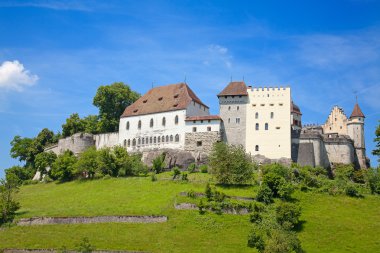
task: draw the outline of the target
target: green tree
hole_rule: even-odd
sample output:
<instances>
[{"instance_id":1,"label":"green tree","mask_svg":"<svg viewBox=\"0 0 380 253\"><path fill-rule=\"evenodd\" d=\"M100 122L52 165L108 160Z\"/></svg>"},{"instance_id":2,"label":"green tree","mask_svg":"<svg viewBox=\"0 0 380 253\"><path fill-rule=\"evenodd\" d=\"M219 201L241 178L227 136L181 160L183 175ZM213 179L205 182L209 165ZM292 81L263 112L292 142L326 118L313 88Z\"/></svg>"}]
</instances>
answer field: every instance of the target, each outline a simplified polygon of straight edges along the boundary
<instances>
[{"instance_id":1,"label":"green tree","mask_svg":"<svg viewBox=\"0 0 380 253\"><path fill-rule=\"evenodd\" d=\"M97 161L98 163L98 171L103 175L109 175L115 177L118 175L119 169L117 165L116 157L110 148L103 148L98 151Z\"/></svg>"},{"instance_id":2,"label":"green tree","mask_svg":"<svg viewBox=\"0 0 380 253\"><path fill-rule=\"evenodd\" d=\"M379 124L376 129L375 133L376 137L375 136L374 142L376 143L376 147L372 152L372 154L378 156L378 161L380 164L380 122L379 120Z\"/></svg>"},{"instance_id":3,"label":"green tree","mask_svg":"<svg viewBox=\"0 0 380 253\"><path fill-rule=\"evenodd\" d=\"M22 182L23 181L28 180L32 178L33 174L30 169L20 166L14 166L5 170L5 176L6 180L12 180L10 179L16 180L20 185Z\"/></svg>"},{"instance_id":4,"label":"green tree","mask_svg":"<svg viewBox=\"0 0 380 253\"><path fill-rule=\"evenodd\" d=\"M287 229L291 229L299 223L299 218L301 214L301 210L299 206L295 204L288 202L280 202L276 208L276 218L277 222L285 228Z\"/></svg>"},{"instance_id":5,"label":"green tree","mask_svg":"<svg viewBox=\"0 0 380 253\"><path fill-rule=\"evenodd\" d=\"M153 158L152 165L152 169L156 174L161 173L164 169L166 165L165 162L165 153L162 153L162 154L158 156L154 159Z\"/></svg>"},{"instance_id":6,"label":"green tree","mask_svg":"<svg viewBox=\"0 0 380 253\"><path fill-rule=\"evenodd\" d=\"M249 155L245 153L245 151L242 146L227 145L223 142L219 142L214 144L210 157L211 174L213 174L218 182L224 184L242 184L248 182L252 179L253 174L254 166Z\"/></svg>"},{"instance_id":7,"label":"green tree","mask_svg":"<svg viewBox=\"0 0 380 253\"><path fill-rule=\"evenodd\" d=\"M83 238L81 242L77 245L76 249L78 252L85 253L90 253L95 250L95 247L92 245L87 237Z\"/></svg>"},{"instance_id":8,"label":"green tree","mask_svg":"<svg viewBox=\"0 0 380 253\"><path fill-rule=\"evenodd\" d=\"M15 213L20 207L19 203L18 202L14 200L14 194L18 189L18 178L13 174L8 174L7 180L0 179L0 212L1 210L0 217L0 225L4 223L12 221L15 215Z\"/></svg>"},{"instance_id":9,"label":"green tree","mask_svg":"<svg viewBox=\"0 0 380 253\"><path fill-rule=\"evenodd\" d=\"M72 152L67 150L63 154L59 155L52 165L52 169L49 171L50 177L61 182L69 181L73 179L74 178L75 166L77 159Z\"/></svg>"},{"instance_id":10,"label":"green tree","mask_svg":"<svg viewBox=\"0 0 380 253\"><path fill-rule=\"evenodd\" d=\"M24 161L26 164L26 167L34 162L34 156L32 153L32 147L33 139L29 138L22 138L19 136L15 136L11 142L11 149L10 153L12 158L16 158L20 161Z\"/></svg>"},{"instance_id":11,"label":"green tree","mask_svg":"<svg viewBox=\"0 0 380 253\"><path fill-rule=\"evenodd\" d=\"M100 117L99 128L100 132L113 132L118 131L120 117L127 106L128 106L135 102L140 96L139 94L131 90L129 86L121 82L117 82L110 85L100 86L93 100L94 105L99 108L99 119Z\"/></svg>"},{"instance_id":12,"label":"green tree","mask_svg":"<svg viewBox=\"0 0 380 253\"><path fill-rule=\"evenodd\" d=\"M80 118L78 113L73 113L75 114L71 114L69 118L66 119L66 123L62 125L62 133L63 137L68 137L76 133L83 132L85 131L85 124L81 118Z\"/></svg>"},{"instance_id":13,"label":"green tree","mask_svg":"<svg viewBox=\"0 0 380 253\"><path fill-rule=\"evenodd\" d=\"M57 155L54 153L50 151L51 152L43 152L36 155L35 162L35 168L42 173L40 175L47 174L47 167L52 167L52 165L57 158Z\"/></svg>"},{"instance_id":14,"label":"green tree","mask_svg":"<svg viewBox=\"0 0 380 253\"><path fill-rule=\"evenodd\" d=\"M76 164L75 165L75 174L81 177L84 177L93 178L99 166L98 157L98 152L97 152L95 147L90 147L81 154Z\"/></svg>"},{"instance_id":15,"label":"green tree","mask_svg":"<svg viewBox=\"0 0 380 253\"><path fill-rule=\"evenodd\" d=\"M82 119L82 120L84 127L84 132L87 133L95 134L99 133L99 117L96 115L89 115Z\"/></svg>"}]
</instances>

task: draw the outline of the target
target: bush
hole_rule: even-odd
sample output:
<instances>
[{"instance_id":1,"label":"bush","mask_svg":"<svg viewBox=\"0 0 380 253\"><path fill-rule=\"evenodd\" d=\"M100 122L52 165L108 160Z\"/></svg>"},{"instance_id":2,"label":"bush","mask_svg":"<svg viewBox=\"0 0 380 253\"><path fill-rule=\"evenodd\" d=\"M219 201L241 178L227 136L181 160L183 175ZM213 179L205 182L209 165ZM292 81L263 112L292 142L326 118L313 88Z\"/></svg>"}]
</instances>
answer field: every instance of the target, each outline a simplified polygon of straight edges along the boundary
<instances>
[{"instance_id":1,"label":"bush","mask_svg":"<svg viewBox=\"0 0 380 253\"><path fill-rule=\"evenodd\" d=\"M347 196L354 197L361 197L361 195L358 190L356 186L353 184L348 184L345 189L345 193Z\"/></svg>"},{"instance_id":2,"label":"bush","mask_svg":"<svg viewBox=\"0 0 380 253\"><path fill-rule=\"evenodd\" d=\"M15 215L17 210L20 208L20 204L14 199L14 195L18 190L18 177L12 174L8 176L7 180L0 179L0 225L12 221Z\"/></svg>"},{"instance_id":3,"label":"bush","mask_svg":"<svg viewBox=\"0 0 380 253\"><path fill-rule=\"evenodd\" d=\"M7 179L11 177L15 179L16 179L18 185L22 184L23 181L32 179L34 172L34 170L28 167L14 166L13 167L6 169L5 170L5 178Z\"/></svg>"},{"instance_id":4,"label":"bush","mask_svg":"<svg viewBox=\"0 0 380 253\"><path fill-rule=\"evenodd\" d=\"M301 244L295 233L295 232L283 230L284 229L272 229L269 233L267 240L265 240L265 248L264 252L267 253L299 253L303 252L301 246Z\"/></svg>"},{"instance_id":5,"label":"bush","mask_svg":"<svg viewBox=\"0 0 380 253\"><path fill-rule=\"evenodd\" d=\"M198 204L199 213L202 214L206 213L205 212L205 209L206 207L202 199L201 199Z\"/></svg>"},{"instance_id":6,"label":"bush","mask_svg":"<svg viewBox=\"0 0 380 253\"><path fill-rule=\"evenodd\" d=\"M73 179L74 178L75 166L77 159L72 152L67 150L63 154L59 155L52 165L52 169L49 172L49 176L52 178L61 182L69 181Z\"/></svg>"},{"instance_id":7,"label":"bush","mask_svg":"<svg viewBox=\"0 0 380 253\"><path fill-rule=\"evenodd\" d=\"M98 151L97 152L97 160L98 168L97 170L103 175L109 175L113 177L117 176L119 172L118 164L117 160L115 156L110 148L103 148Z\"/></svg>"},{"instance_id":8,"label":"bush","mask_svg":"<svg viewBox=\"0 0 380 253\"><path fill-rule=\"evenodd\" d=\"M184 172L181 174L181 180L184 181L188 181L188 174Z\"/></svg>"},{"instance_id":9,"label":"bush","mask_svg":"<svg viewBox=\"0 0 380 253\"><path fill-rule=\"evenodd\" d=\"M379 168L375 169L370 168L367 173L366 176L366 182L367 186L372 194L380 194L380 173Z\"/></svg>"},{"instance_id":10,"label":"bush","mask_svg":"<svg viewBox=\"0 0 380 253\"><path fill-rule=\"evenodd\" d=\"M199 169L201 173L207 173L208 171L208 166L206 165L203 165L199 166Z\"/></svg>"},{"instance_id":11,"label":"bush","mask_svg":"<svg viewBox=\"0 0 380 253\"><path fill-rule=\"evenodd\" d=\"M158 156L154 159L153 158L152 165L152 170L157 174L161 173L164 169L166 165L165 164L165 153L162 153L162 154Z\"/></svg>"},{"instance_id":12,"label":"bush","mask_svg":"<svg viewBox=\"0 0 380 253\"><path fill-rule=\"evenodd\" d=\"M84 238L83 238L81 242L77 245L77 249L76 247L77 252L86 253L90 253L95 250L95 247L91 245L91 244L88 238L86 237Z\"/></svg>"},{"instance_id":13,"label":"bush","mask_svg":"<svg viewBox=\"0 0 380 253\"><path fill-rule=\"evenodd\" d=\"M215 177L218 183L227 184L243 184L248 182L252 179L254 166L251 160L252 160L250 156L246 154L244 148L240 146L227 145L226 143L222 142L218 142L214 144L213 149L210 155L210 160L211 172Z\"/></svg>"},{"instance_id":14,"label":"bush","mask_svg":"<svg viewBox=\"0 0 380 253\"><path fill-rule=\"evenodd\" d=\"M210 201L212 198L212 191L211 187L209 183L206 184L205 192L206 198Z\"/></svg>"},{"instance_id":15,"label":"bush","mask_svg":"<svg viewBox=\"0 0 380 253\"><path fill-rule=\"evenodd\" d=\"M247 246L248 246L252 248L256 248L259 252L264 252L265 246L264 238L265 232L266 231L263 231L259 228L255 226L250 232L248 236L248 241Z\"/></svg>"},{"instance_id":16,"label":"bush","mask_svg":"<svg viewBox=\"0 0 380 253\"><path fill-rule=\"evenodd\" d=\"M196 172L197 167L195 163L191 163L188 167L187 169L189 173L193 173Z\"/></svg>"},{"instance_id":17,"label":"bush","mask_svg":"<svg viewBox=\"0 0 380 253\"><path fill-rule=\"evenodd\" d=\"M263 203L268 204L272 202L273 197L273 193L271 189L265 184L262 184L259 189L256 198L256 200Z\"/></svg>"},{"instance_id":18,"label":"bush","mask_svg":"<svg viewBox=\"0 0 380 253\"><path fill-rule=\"evenodd\" d=\"M355 171L353 166L351 165L337 164L334 170L335 178L338 179L346 181L353 180L354 173Z\"/></svg>"},{"instance_id":19,"label":"bush","mask_svg":"<svg viewBox=\"0 0 380 253\"><path fill-rule=\"evenodd\" d=\"M157 177L155 172L153 172L151 176L151 180L152 182L157 181Z\"/></svg>"},{"instance_id":20,"label":"bush","mask_svg":"<svg viewBox=\"0 0 380 253\"><path fill-rule=\"evenodd\" d=\"M290 229L297 225L299 222L299 218L301 214L301 210L299 206L295 204L286 202L280 202L278 206L276 208L276 218L277 222L285 228Z\"/></svg>"},{"instance_id":21,"label":"bush","mask_svg":"<svg viewBox=\"0 0 380 253\"><path fill-rule=\"evenodd\" d=\"M194 190L189 190L187 193L187 197L194 198L196 198L196 194Z\"/></svg>"},{"instance_id":22,"label":"bush","mask_svg":"<svg viewBox=\"0 0 380 253\"><path fill-rule=\"evenodd\" d=\"M173 176L172 179L175 180L181 173L178 167L176 166L177 167L173 167L172 172Z\"/></svg>"},{"instance_id":23,"label":"bush","mask_svg":"<svg viewBox=\"0 0 380 253\"><path fill-rule=\"evenodd\" d=\"M84 178L88 178L92 179L94 177L95 173L99 166L98 161L98 153L95 148L96 147L90 147L82 153L79 157L79 159L75 166L75 174L80 177Z\"/></svg>"}]
</instances>

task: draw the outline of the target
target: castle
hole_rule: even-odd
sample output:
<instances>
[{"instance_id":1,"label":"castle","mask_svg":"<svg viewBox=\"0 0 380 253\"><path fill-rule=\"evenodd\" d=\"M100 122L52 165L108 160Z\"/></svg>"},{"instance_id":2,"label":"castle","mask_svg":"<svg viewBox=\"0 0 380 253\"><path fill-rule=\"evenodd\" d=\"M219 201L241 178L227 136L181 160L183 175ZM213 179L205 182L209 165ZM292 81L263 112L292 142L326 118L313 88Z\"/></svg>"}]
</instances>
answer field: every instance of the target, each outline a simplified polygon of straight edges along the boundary
<instances>
[{"instance_id":1,"label":"castle","mask_svg":"<svg viewBox=\"0 0 380 253\"><path fill-rule=\"evenodd\" d=\"M364 115L357 102L349 119L340 107L334 107L324 125L320 126L302 126L302 114L300 108L292 100L290 87L273 87L255 88L247 85L243 82L231 82L218 94L220 115L210 115L208 106L199 99L186 83L180 83L157 87L151 89L134 103L126 108L120 119L119 132L94 135L88 134L76 134L68 138L59 140L58 144L45 150L59 154L68 149L78 155L90 146L94 146L98 149L120 145L124 147L130 152L140 152L147 156L150 152L175 151L185 153L187 162L195 161L200 162L205 160L210 152L214 143L220 141L235 145L242 145L246 151L255 157L263 157L268 161L288 160L302 165L319 166L329 168L339 163L353 164L358 168L367 168L369 162L365 154L364 129Z\"/></svg>"}]
</instances>

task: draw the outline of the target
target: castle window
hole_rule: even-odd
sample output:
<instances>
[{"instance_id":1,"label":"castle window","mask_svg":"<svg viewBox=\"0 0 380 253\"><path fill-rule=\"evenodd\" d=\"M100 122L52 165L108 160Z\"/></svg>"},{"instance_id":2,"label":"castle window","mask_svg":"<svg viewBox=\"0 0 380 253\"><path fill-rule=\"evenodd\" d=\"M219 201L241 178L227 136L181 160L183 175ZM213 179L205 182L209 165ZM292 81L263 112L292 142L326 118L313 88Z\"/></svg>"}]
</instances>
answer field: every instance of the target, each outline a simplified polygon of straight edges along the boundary
<instances>
[{"instance_id":1,"label":"castle window","mask_svg":"<svg viewBox=\"0 0 380 253\"><path fill-rule=\"evenodd\" d=\"M209 127L211 126L207 127L207 131L211 131L211 127Z\"/></svg>"},{"instance_id":2,"label":"castle window","mask_svg":"<svg viewBox=\"0 0 380 253\"><path fill-rule=\"evenodd\" d=\"M257 144L255 147L255 151L259 151L259 146Z\"/></svg>"},{"instance_id":3,"label":"castle window","mask_svg":"<svg viewBox=\"0 0 380 253\"><path fill-rule=\"evenodd\" d=\"M269 97L269 94L267 94L267 97Z\"/></svg>"},{"instance_id":4,"label":"castle window","mask_svg":"<svg viewBox=\"0 0 380 253\"><path fill-rule=\"evenodd\" d=\"M161 138L159 136L157 139L158 144L159 143L161 142Z\"/></svg>"},{"instance_id":5,"label":"castle window","mask_svg":"<svg viewBox=\"0 0 380 253\"><path fill-rule=\"evenodd\" d=\"M142 138L142 145L146 144L145 143L145 138Z\"/></svg>"},{"instance_id":6,"label":"castle window","mask_svg":"<svg viewBox=\"0 0 380 253\"><path fill-rule=\"evenodd\" d=\"M202 107L200 103L199 106L200 110Z\"/></svg>"},{"instance_id":7,"label":"castle window","mask_svg":"<svg viewBox=\"0 0 380 253\"><path fill-rule=\"evenodd\" d=\"M164 141L165 143L165 136L163 136L161 138L163 143Z\"/></svg>"},{"instance_id":8,"label":"castle window","mask_svg":"<svg viewBox=\"0 0 380 253\"><path fill-rule=\"evenodd\" d=\"M255 119L258 119L259 115L257 111L255 114Z\"/></svg>"},{"instance_id":9,"label":"castle window","mask_svg":"<svg viewBox=\"0 0 380 253\"><path fill-rule=\"evenodd\" d=\"M175 142L179 142L180 137L179 136L177 133L175 136Z\"/></svg>"},{"instance_id":10,"label":"castle window","mask_svg":"<svg viewBox=\"0 0 380 253\"><path fill-rule=\"evenodd\" d=\"M195 101L193 101L193 106L195 106Z\"/></svg>"},{"instance_id":11,"label":"castle window","mask_svg":"<svg viewBox=\"0 0 380 253\"><path fill-rule=\"evenodd\" d=\"M165 126L166 124L166 118L164 116L162 119L162 126Z\"/></svg>"},{"instance_id":12,"label":"castle window","mask_svg":"<svg viewBox=\"0 0 380 253\"><path fill-rule=\"evenodd\" d=\"M147 103L147 100L143 100L143 103Z\"/></svg>"},{"instance_id":13,"label":"castle window","mask_svg":"<svg viewBox=\"0 0 380 253\"><path fill-rule=\"evenodd\" d=\"M192 130L193 132L197 132L197 128L195 127L193 127Z\"/></svg>"},{"instance_id":14,"label":"castle window","mask_svg":"<svg viewBox=\"0 0 380 253\"><path fill-rule=\"evenodd\" d=\"M204 112L206 109L206 107L203 107Z\"/></svg>"},{"instance_id":15,"label":"castle window","mask_svg":"<svg viewBox=\"0 0 380 253\"><path fill-rule=\"evenodd\" d=\"M136 139L133 139L132 144L132 146L136 146Z\"/></svg>"},{"instance_id":16,"label":"castle window","mask_svg":"<svg viewBox=\"0 0 380 253\"><path fill-rule=\"evenodd\" d=\"M256 107L256 104L252 104L253 107Z\"/></svg>"},{"instance_id":17,"label":"castle window","mask_svg":"<svg viewBox=\"0 0 380 253\"><path fill-rule=\"evenodd\" d=\"M126 130L129 130L130 125L129 120L126 124Z\"/></svg>"},{"instance_id":18,"label":"castle window","mask_svg":"<svg viewBox=\"0 0 380 253\"><path fill-rule=\"evenodd\" d=\"M175 118L175 124L177 125L179 120L178 115L176 115Z\"/></svg>"},{"instance_id":19,"label":"castle window","mask_svg":"<svg viewBox=\"0 0 380 253\"><path fill-rule=\"evenodd\" d=\"M236 123L239 124L240 124L240 118L236 118Z\"/></svg>"},{"instance_id":20,"label":"castle window","mask_svg":"<svg viewBox=\"0 0 380 253\"><path fill-rule=\"evenodd\" d=\"M196 120L194 120L193 122L195 125L196 121Z\"/></svg>"},{"instance_id":21,"label":"castle window","mask_svg":"<svg viewBox=\"0 0 380 253\"><path fill-rule=\"evenodd\" d=\"M154 125L153 117L152 119L151 117L150 124L151 129Z\"/></svg>"},{"instance_id":22,"label":"castle window","mask_svg":"<svg viewBox=\"0 0 380 253\"><path fill-rule=\"evenodd\" d=\"M161 101L162 101L163 97L159 97L158 100Z\"/></svg>"},{"instance_id":23,"label":"castle window","mask_svg":"<svg viewBox=\"0 0 380 253\"><path fill-rule=\"evenodd\" d=\"M276 129L280 129L280 127L276 127Z\"/></svg>"},{"instance_id":24,"label":"castle window","mask_svg":"<svg viewBox=\"0 0 380 253\"><path fill-rule=\"evenodd\" d=\"M230 111L231 107L229 105L228 110L229 111Z\"/></svg>"},{"instance_id":25,"label":"castle window","mask_svg":"<svg viewBox=\"0 0 380 253\"><path fill-rule=\"evenodd\" d=\"M153 142L153 138L151 136L150 138L150 144L154 143Z\"/></svg>"},{"instance_id":26,"label":"castle window","mask_svg":"<svg viewBox=\"0 0 380 253\"><path fill-rule=\"evenodd\" d=\"M208 123L212 122L210 121L212 120L208 120Z\"/></svg>"},{"instance_id":27,"label":"castle window","mask_svg":"<svg viewBox=\"0 0 380 253\"><path fill-rule=\"evenodd\" d=\"M197 147L203 146L202 145L202 141L197 141Z\"/></svg>"},{"instance_id":28,"label":"castle window","mask_svg":"<svg viewBox=\"0 0 380 253\"><path fill-rule=\"evenodd\" d=\"M268 123L265 123L265 130L269 130L267 129L269 128Z\"/></svg>"},{"instance_id":29,"label":"castle window","mask_svg":"<svg viewBox=\"0 0 380 253\"><path fill-rule=\"evenodd\" d=\"M340 126L340 129L342 129L342 126Z\"/></svg>"},{"instance_id":30,"label":"castle window","mask_svg":"<svg viewBox=\"0 0 380 253\"><path fill-rule=\"evenodd\" d=\"M173 142L173 135L171 135L170 138L170 142Z\"/></svg>"},{"instance_id":31,"label":"castle window","mask_svg":"<svg viewBox=\"0 0 380 253\"><path fill-rule=\"evenodd\" d=\"M130 139L128 139L127 144L127 145L129 148L131 143Z\"/></svg>"},{"instance_id":32,"label":"castle window","mask_svg":"<svg viewBox=\"0 0 380 253\"><path fill-rule=\"evenodd\" d=\"M257 130L259 130L259 123L256 123L255 128Z\"/></svg>"},{"instance_id":33,"label":"castle window","mask_svg":"<svg viewBox=\"0 0 380 253\"><path fill-rule=\"evenodd\" d=\"M150 138L146 137L146 144L149 144L149 139Z\"/></svg>"},{"instance_id":34,"label":"castle window","mask_svg":"<svg viewBox=\"0 0 380 253\"><path fill-rule=\"evenodd\" d=\"M203 123L203 120L201 120L201 123Z\"/></svg>"},{"instance_id":35,"label":"castle window","mask_svg":"<svg viewBox=\"0 0 380 253\"><path fill-rule=\"evenodd\" d=\"M265 106L265 104L260 104L260 106Z\"/></svg>"},{"instance_id":36,"label":"castle window","mask_svg":"<svg viewBox=\"0 0 380 253\"><path fill-rule=\"evenodd\" d=\"M271 102L270 106L274 106L273 102L272 104Z\"/></svg>"},{"instance_id":37,"label":"castle window","mask_svg":"<svg viewBox=\"0 0 380 253\"><path fill-rule=\"evenodd\" d=\"M169 136L167 134L166 138L166 142L169 142Z\"/></svg>"},{"instance_id":38,"label":"castle window","mask_svg":"<svg viewBox=\"0 0 380 253\"><path fill-rule=\"evenodd\" d=\"M227 99L227 96L225 96L225 99Z\"/></svg>"},{"instance_id":39,"label":"castle window","mask_svg":"<svg viewBox=\"0 0 380 253\"><path fill-rule=\"evenodd\" d=\"M237 106L237 110L239 111L239 106Z\"/></svg>"},{"instance_id":40,"label":"castle window","mask_svg":"<svg viewBox=\"0 0 380 253\"><path fill-rule=\"evenodd\" d=\"M283 103L279 103L279 106L283 106Z\"/></svg>"},{"instance_id":41,"label":"castle window","mask_svg":"<svg viewBox=\"0 0 380 253\"><path fill-rule=\"evenodd\" d=\"M230 123L230 118L228 118L228 123Z\"/></svg>"},{"instance_id":42,"label":"castle window","mask_svg":"<svg viewBox=\"0 0 380 253\"><path fill-rule=\"evenodd\" d=\"M335 118L335 121L337 121L337 118Z\"/></svg>"},{"instance_id":43,"label":"castle window","mask_svg":"<svg viewBox=\"0 0 380 253\"><path fill-rule=\"evenodd\" d=\"M178 98L179 94L175 94L174 97L174 98Z\"/></svg>"},{"instance_id":44,"label":"castle window","mask_svg":"<svg viewBox=\"0 0 380 253\"><path fill-rule=\"evenodd\" d=\"M127 142L126 138L123 143L123 146L126 147Z\"/></svg>"},{"instance_id":45,"label":"castle window","mask_svg":"<svg viewBox=\"0 0 380 253\"><path fill-rule=\"evenodd\" d=\"M138 129L141 129L141 120L139 120L138 123Z\"/></svg>"},{"instance_id":46,"label":"castle window","mask_svg":"<svg viewBox=\"0 0 380 253\"><path fill-rule=\"evenodd\" d=\"M139 137L138 139L138 145L142 144L141 143L141 139Z\"/></svg>"},{"instance_id":47,"label":"castle window","mask_svg":"<svg viewBox=\"0 0 380 253\"><path fill-rule=\"evenodd\" d=\"M154 141L154 145L157 141L157 138L155 136L154 139L153 138Z\"/></svg>"}]
</instances>

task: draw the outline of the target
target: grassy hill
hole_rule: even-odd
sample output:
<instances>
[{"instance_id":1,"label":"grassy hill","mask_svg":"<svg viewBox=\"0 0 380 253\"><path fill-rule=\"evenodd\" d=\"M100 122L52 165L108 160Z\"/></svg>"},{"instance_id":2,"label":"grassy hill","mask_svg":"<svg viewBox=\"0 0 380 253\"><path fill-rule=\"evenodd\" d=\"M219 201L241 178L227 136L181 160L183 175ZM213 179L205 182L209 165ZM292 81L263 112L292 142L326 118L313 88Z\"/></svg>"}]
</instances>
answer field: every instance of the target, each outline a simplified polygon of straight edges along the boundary
<instances>
[{"instance_id":1,"label":"grassy hill","mask_svg":"<svg viewBox=\"0 0 380 253\"><path fill-rule=\"evenodd\" d=\"M14 226L0 231L0 248L59 248L63 246L73 248L84 237L88 237L96 249L129 250L156 252L257 252L247 246L247 236L251 227L248 215L233 215L225 214L219 215L208 212L202 215L194 210L174 210L174 203L188 201L187 197L180 196L179 192L190 191L203 192L207 182L211 180L210 175L198 173L189 174L189 182L171 181L169 173L159 174L158 181L152 182L149 177L115 178L90 181L77 181L60 184L53 183L22 186L17 196L22 207L19 211L17 218L44 216L87 216L110 215L167 215L169 219L167 223L145 224L130 224L122 223L59 225L21 227ZM380 197L367 195L363 198L352 198L345 196L331 196L324 194L297 192L293 196L298 200L302 208L302 218L303 224L299 235L303 249L307 252L380 252L380 210ZM231 196L240 196L253 197L257 188L253 186L246 187L218 187L219 190Z\"/></svg>"}]
</instances>

